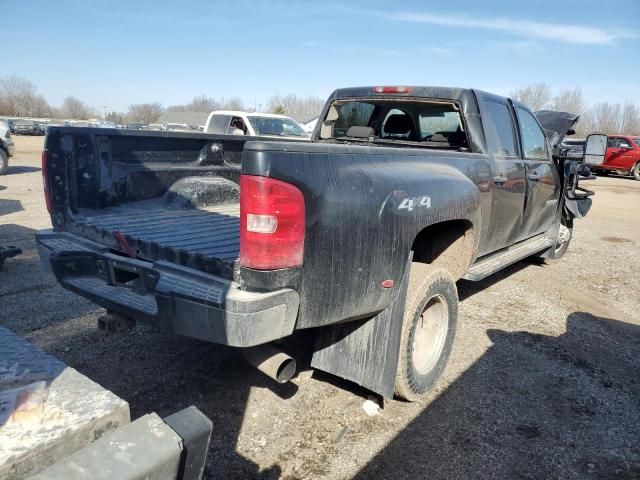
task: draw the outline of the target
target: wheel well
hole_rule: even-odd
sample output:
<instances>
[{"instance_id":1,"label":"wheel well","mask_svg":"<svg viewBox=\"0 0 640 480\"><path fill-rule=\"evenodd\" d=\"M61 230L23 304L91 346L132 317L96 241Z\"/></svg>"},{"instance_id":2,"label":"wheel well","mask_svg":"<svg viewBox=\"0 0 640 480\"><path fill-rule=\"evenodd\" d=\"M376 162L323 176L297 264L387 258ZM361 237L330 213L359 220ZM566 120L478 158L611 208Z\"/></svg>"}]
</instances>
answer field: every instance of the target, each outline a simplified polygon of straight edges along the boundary
<instances>
[{"instance_id":1,"label":"wheel well","mask_svg":"<svg viewBox=\"0 0 640 480\"><path fill-rule=\"evenodd\" d=\"M435 266L446 268L456 280L463 276L468 270L474 253L475 233L473 226L470 222L463 220L453 220L434 224L427 227L420 231L413 242L412 249L414 254L413 261L423 263L431 264Z\"/></svg>"}]
</instances>

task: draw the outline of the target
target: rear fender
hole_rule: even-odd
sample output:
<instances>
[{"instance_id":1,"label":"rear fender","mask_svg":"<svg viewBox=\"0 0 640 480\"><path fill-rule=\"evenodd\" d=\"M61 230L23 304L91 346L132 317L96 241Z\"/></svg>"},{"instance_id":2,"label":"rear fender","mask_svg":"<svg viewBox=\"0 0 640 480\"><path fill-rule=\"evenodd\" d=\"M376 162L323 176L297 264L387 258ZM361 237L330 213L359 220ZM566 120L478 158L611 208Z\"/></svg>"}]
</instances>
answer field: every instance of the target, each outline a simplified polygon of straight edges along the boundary
<instances>
[{"instance_id":1,"label":"rear fender","mask_svg":"<svg viewBox=\"0 0 640 480\"><path fill-rule=\"evenodd\" d=\"M249 142L244 153L242 169L245 174L269 176L295 185L302 191L305 199L306 220L304 261L301 269L299 290L301 302L297 328L306 328L371 317L387 308L400 288L405 271L407 258L418 233L430 225L451 220L466 220L479 234L481 225L481 193L478 185L491 181L487 157L479 154L460 155L456 152L423 151L389 148L323 144L287 144L280 142L265 144ZM480 235L474 236L474 257Z\"/></svg>"}]
</instances>

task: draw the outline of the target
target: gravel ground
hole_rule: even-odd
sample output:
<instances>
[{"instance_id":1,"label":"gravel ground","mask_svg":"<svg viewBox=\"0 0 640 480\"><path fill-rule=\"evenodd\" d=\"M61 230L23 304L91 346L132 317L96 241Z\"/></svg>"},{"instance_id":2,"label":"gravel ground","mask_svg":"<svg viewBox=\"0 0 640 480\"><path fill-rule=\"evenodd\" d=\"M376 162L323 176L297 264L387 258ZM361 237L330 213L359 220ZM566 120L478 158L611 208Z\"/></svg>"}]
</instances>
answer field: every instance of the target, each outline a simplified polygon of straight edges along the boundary
<instances>
[{"instance_id":1,"label":"gravel ground","mask_svg":"<svg viewBox=\"0 0 640 480\"><path fill-rule=\"evenodd\" d=\"M58 286L40 267L33 239L33 231L50 226L42 197L39 160L43 137L16 137L17 152L5 177L0 177L0 244L19 244L25 254L8 261L0 275L0 323L45 349L129 402L134 419L152 410L164 417L193 403L215 422L205 478L381 478L640 479L640 254L640 182L618 177L600 178L591 185L597 193L589 217L576 222L573 242L565 258L548 266L524 261L480 283L459 282L461 302L459 328L451 361L437 387L420 403L388 401L379 415L370 417L361 409L368 391L326 374L309 370L309 335L301 335L282 345L302 363L302 373L291 383L278 386L242 361L237 351L189 339L160 334L140 325L127 334L105 336L94 327L102 310Z\"/></svg>"}]
</instances>

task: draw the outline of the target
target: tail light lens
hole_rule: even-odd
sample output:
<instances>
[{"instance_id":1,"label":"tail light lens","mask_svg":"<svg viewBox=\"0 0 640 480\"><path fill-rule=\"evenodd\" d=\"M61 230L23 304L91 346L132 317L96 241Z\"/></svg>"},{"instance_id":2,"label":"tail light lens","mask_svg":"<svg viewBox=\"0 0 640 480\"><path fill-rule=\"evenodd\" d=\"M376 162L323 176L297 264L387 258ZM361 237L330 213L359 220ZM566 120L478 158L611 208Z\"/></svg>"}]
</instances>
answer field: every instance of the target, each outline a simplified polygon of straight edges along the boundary
<instances>
[{"instance_id":1,"label":"tail light lens","mask_svg":"<svg viewBox=\"0 0 640 480\"><path fill-rule=\"evenodd\" d=\"M413 88L404 86L379 86L373 88L373 93L378 94L407 94L412 92Z\"/></svg>"},{"instance_id":2,"label":"tail light lens","mask_svg":"<svg viewBox=\"0 0 640 480\"><path fill-rule=\"evenodd\" d=\"M282 181L266 177L241 175L240 184L240 266L264 270L272 270L300 266L303 260L305 220L304 198L300 190L294 186Z\"/></svg>"},{"instance_id":3,"label":"tail light lens","mask_svg":"<svg viewBox=\"0 0 640 480\"><path fill-rule=\"evenodd\" d=\"M41 169L43 181L44 197L45 197L46 207L49 213L52 214L52 204L51 193L50 189L48 185L47 174L47 151L43 150L41 158L41 163L42 169Z\"/></svg>"}]
</instances>

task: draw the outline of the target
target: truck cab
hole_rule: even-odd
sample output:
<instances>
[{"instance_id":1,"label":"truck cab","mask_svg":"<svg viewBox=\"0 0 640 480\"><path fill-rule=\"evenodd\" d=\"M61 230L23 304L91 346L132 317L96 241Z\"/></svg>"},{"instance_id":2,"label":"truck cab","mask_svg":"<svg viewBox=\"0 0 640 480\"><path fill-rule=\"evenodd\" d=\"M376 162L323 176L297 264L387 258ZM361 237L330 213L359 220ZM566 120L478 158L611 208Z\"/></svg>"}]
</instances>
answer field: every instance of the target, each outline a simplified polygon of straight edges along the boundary
<instances>
[{"instance_id":1,"label":"truck cab","mask_svg":"<svg viewBox=\"0 0 640 480\"><path fill-rule=\"evenodd\" d=\"M212 111L206 122L203 133L230 135L261 136L284 138L306 139L310 136L304 131L303 127L291 118L284 115L254 112L250 113L239 111L221 111Z\"/></svg>"}]
</instances>

